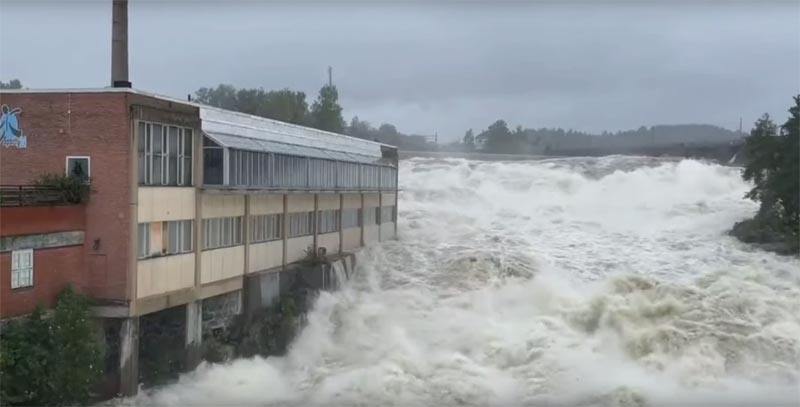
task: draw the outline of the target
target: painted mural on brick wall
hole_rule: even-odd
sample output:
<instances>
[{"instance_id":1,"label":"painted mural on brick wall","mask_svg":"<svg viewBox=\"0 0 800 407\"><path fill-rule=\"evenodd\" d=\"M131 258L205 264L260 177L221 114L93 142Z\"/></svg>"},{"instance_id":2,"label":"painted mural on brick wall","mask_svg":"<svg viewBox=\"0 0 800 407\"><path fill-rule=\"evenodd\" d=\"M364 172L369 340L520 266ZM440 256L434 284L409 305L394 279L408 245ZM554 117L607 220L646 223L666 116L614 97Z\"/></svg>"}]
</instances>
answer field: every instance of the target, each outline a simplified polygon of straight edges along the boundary
<instances>
[{"instance_id":1,"label":"painted mural on brick wall","mask_svg":"<svg viewBox=\"0 0 800 407\"><path fill-rule=\"evenodd\" d=\"M19 107L11 109L6 105L1 105L0 110L2 112L2 116L0 116L0 145L4 147L27 148L27 139L20 127L18 116L23 110Z\"/></svg>"}]
</instances>

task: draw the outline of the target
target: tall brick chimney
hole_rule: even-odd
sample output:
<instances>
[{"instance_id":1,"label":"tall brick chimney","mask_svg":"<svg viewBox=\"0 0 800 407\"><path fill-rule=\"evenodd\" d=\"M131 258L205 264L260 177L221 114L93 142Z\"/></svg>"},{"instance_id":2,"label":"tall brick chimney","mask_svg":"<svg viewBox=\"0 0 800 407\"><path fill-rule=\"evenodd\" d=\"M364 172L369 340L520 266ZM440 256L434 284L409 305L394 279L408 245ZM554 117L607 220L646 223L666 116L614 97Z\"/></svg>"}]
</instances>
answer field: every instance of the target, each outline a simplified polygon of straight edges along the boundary
<instances>
[{"instance_id":1,"label":"tall brick chimney","mask_svg":"<svg viewBox=\"0 0 800 407\"><path fill-rule=\"evenodd\" d=\"M113 0L112 21L112 50L111 73L111 85L114 87L125 87L130 88L131 84L128 73L128 0Z\"/></svg>"}]
</instances>

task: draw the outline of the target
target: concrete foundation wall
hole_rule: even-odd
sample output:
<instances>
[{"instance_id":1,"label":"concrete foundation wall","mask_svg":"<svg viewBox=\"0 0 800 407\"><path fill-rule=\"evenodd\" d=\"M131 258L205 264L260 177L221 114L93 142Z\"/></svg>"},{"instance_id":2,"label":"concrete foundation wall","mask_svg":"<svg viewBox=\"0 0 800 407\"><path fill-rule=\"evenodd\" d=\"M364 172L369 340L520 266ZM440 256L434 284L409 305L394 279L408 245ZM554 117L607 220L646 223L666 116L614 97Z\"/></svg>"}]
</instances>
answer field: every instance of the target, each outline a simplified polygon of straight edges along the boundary
<instances>
[{"instance_id":1,"label":"concrete foundation wall","mask_svg":"<svg viewBox=\"0 0 800 407\"><path fill-rule=\"evenodd\" d=\"M309 247L313 247L314 240L313 236L304 236L302 237L292 238L287 240L287 263L292 263L304 259L307 255L306 251L307 251Z\"/></svg>"},{"instance_id":2,"label":"concrete foundation wall","mask_svg":"<svg viewBox=\"0 0 800 407\"><path fill-rule=\"evenodd\" d=\"M244 274L244 246L240 245L231 247L202 251L202 267L200 279L202 285L212 282L226 279Z\"/></svg>"},{"instance_id":3,"label":"concrete foundation wall","mask_svg":"<svg viewBox=\"0 0 800 407\"><path fill-rule=\"evenodd\" d=\"M283 195L254 195L250 197L250 214L253 215L276 214L283 213Z\"/></svg>"},{"instance_id":4,"label":"concrete foundation wall","mask_svg":"<svg viewBox=\"0 0 800 407\"><path fill-rule=\"evenodd\" d=\"M150 187L140 186L138 189L138 217L137 222L140 223L162 221L187 220L194 220L195 216L195 189L191 187Z\"/></svg>"},{"instance_id":5,"label":"concrete foundation wall","mask_svg":"<svg viewBox=\"0 0 800 407\"><path fill-rule=\"evenodd\" d=\"M245 291L244 296L247 301L244 305L245 310L249 313L274 305L280 298L281 292L280 277L282 273L278 271L273 272L250 275L245 278L245 282L243 290Z\"/></svg>"},{"instance_id":6,"label":"concrete foundation wall","mask_svg":"<svg viewBox=\"0 0 800 407\"><path fill-rule=\"evenodd\" d=\"M137 261L137 298L143 298L153 295L165 293L194 286L195 278L195 257L194 253L186 253L188 254L173 255L142 260Z\"/></svg>"},{"instance_id":7,"label":"concrete foundation wall","mask_svg":"<svg viewBox=\"0 0 800 407\"><path fill-rule=\"evenodd\" d=\"M242 313L242 290L236 290L236 291L212 297L202 300L202 328L203 336L207 336L215 330L222 329L229 329L233 324L237 316Z\"/></svg>"},{"instance_id":8,"label":"concrete foundation wall","mask_svg":"<svg viewBox=\"0 0 800 407\"><path fill-rule=\"evenodd\" d=\"M334 254L339 252L339 232L330 233L318 235L318 247L325 247L328 254Z\"/></svg>"},{"instance_id":9,"label":"concrete foundation wall","mask_svg":"<svg viewBox=\"0 0 800 407\"><path fill-rule=\"evenodd\" d=\"M250 245L249 254L249 268L248 272L257 272L281 266L283 258L283 241L280 240L268 242L256 243Z\"/></svg>"},{"instance_id":10,"label":"concrete foundation wall","mask_svg":"<svg viewBox=\"0 0 800 407\"><path fill-rule=\"evenodd\" d=\"M342 234L343 234L342 248L346 251L350 250L354 250L358 248L361 244L361 228L348 228L343 230Z\"/></svg>"}]
</instances>

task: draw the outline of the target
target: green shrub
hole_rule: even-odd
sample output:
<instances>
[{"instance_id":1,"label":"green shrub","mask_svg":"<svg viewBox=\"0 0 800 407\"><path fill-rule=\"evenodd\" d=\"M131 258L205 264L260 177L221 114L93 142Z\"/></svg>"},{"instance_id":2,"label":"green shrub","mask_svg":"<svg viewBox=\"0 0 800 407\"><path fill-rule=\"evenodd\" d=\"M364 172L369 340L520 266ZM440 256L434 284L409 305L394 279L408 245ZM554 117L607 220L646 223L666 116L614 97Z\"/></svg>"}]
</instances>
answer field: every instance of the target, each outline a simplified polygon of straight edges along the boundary
<instances>
[{"instance_id":1,"label":"green shrub","mask_svg":"<svg viewBox=\"0 0 800 407\"><path fill-rule=\"evenodd\" d=\"M65 175L49 173L41 176L33 183L39 187L46 188L48 192L52 191L58 195L61 201L68 203L77 204L87 201L90 193L90 185L79 178Z\"/></svg>"},{"instance_id":2,"label":"green shrub","mask_svg":"<svg viewBox=\"0 0 800 407\"><path fill-rule=\"evenodd\" d=\"M6 327L0 346L0 401L3 405L66 405L87 404L91 399L91 389L101 376L103 368L104 346L94 334L95 330L89 314L89 300L68 287L60 296L52 315L46 316L40 308L28 317L14 322Z\"/></svg>"}]
</instances>

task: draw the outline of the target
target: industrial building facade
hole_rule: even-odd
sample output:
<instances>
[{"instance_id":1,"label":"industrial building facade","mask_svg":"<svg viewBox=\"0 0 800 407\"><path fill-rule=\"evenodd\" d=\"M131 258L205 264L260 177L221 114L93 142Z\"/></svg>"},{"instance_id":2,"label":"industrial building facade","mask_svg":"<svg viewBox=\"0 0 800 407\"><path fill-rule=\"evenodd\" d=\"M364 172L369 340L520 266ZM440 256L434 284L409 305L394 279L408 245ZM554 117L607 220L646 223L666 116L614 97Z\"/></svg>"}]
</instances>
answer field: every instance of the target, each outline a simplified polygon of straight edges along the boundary
<instances>
[{"instance_id":1,"label":"industrial building facade","mask_svg":"<svg viewBox=\"0 0 800 407\"><path fill-rule=\"evenodd\" d=\"M186 345L199 340L203 300L226 295L240 296L247 277L275 274L313 254L351 251L366 244L397 237L397 149L382 144L122 88L58 91L2 91L0 101L25 141L5 140L0 155L0 182L4 187L30 185L45 173L70 174L87 178L92 190L88 201L77 206L2 206L0 258L1 297L0 312L3 319L28 314L36 304L52 305L54 293L68 283L97 300L96 316L122 320L121 347L135 345L139 317L170 308L186 306L186 332ZM120 369L129 368L131 354L120 354ZM124 393L136 383L122 383Z\"/></svg>"}]
</instances>

